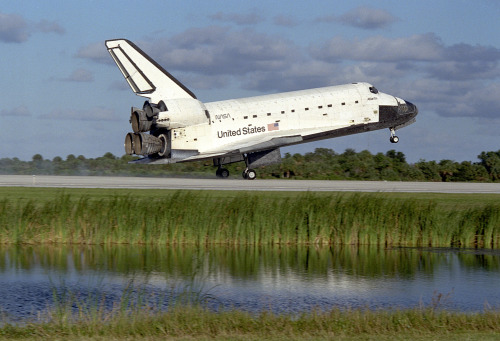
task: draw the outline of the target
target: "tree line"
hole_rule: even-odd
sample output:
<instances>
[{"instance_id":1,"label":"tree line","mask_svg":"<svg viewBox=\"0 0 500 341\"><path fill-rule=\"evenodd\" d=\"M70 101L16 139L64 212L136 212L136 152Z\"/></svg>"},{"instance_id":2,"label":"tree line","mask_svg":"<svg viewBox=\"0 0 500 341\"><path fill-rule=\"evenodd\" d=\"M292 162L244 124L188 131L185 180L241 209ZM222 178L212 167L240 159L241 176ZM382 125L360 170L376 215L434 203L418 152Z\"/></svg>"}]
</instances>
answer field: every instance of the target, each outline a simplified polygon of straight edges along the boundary
<instances>
[{"instance_id":1,"label":"tree line","mask_svg":"<svg viewBox=\"0 0 500 341\"><path fill-rule=\"evenodd\" d=\"M366 150L359 152L347 148L342 154L326 148L318 148L313 152L302 154L285 154L281 163L257 169L259 178L321 179L336 180L376 180L399 181L471 182L500 182L500 150L479 153L477 162L464 161L460 163L445 159L438 162L421 160L412 164L407 163L405 155L401 152L390 150L385 153L373 154ZM118 157L109 152L98 158L88 158L71 154L64 159L58 156L51 160L45 159L39 154L34 155L31 161L23 161L16 158L0 158L0 174L39 175L105 175L166 177L179 176L202 176L213 177L215 172L211 161L202 161L164 165L131 164L127 163L136 158L126 155ZM244 162L226 165L232 176L239 176L245 167Z\"/></svg>"}]
</instances>

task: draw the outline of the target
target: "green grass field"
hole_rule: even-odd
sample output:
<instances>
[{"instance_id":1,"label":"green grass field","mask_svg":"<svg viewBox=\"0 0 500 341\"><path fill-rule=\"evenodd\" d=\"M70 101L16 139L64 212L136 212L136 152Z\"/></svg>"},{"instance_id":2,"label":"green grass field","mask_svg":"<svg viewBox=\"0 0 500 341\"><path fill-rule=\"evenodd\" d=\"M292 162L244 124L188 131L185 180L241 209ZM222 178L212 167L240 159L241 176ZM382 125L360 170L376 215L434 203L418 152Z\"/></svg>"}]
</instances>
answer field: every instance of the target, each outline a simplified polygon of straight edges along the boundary
<instances>
[{"instance_id":1,"label":"green grass field","mask_svg":"<svg viewBox=\"0 0 500 341\"><path fill-rule=\"evenodd\" d=\"M386 193L323 193L190 191L107 189L5 188L0 188L0 243L57 243L90 244L122 243L127 244L164 244L181 243L204 244L322 244L406 246L442 246L496 248L500 247L500 195L472 194Z\"/></svg>"}]
</instances>

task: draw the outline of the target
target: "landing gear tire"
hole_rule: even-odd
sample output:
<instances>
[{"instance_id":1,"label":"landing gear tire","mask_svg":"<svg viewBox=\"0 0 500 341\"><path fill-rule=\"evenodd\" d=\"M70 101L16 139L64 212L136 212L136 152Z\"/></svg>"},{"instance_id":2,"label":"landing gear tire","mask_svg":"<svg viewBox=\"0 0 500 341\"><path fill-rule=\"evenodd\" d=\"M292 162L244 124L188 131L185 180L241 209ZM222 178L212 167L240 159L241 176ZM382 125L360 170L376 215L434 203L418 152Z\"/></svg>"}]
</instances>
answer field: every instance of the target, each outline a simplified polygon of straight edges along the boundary
<instances>
[{"instance_id":1,"label":"landing gear tire","mask_svg":"<svg viewBox=\"0 0 500 341\"><path fill-rule=\"evenodd\" d=\"M399 141L399 140L398 136L391 136L390 138L390 142L393 143L398 143Z\"/></svg>"},{"instance_id":2,"label":"landing gear tire","mask_svg":"<svg viewBox=\"0 0 500 341\"><path fill-rule=\"evenodd\" d=\"M229 176L229 171L225 168L218 168L216 172L216 176L220 178L228 178Z\"/></svg>"},{"instance_id":3,"label":"landing gear tire","mask_svg":"<svg viewBox=\"0 0 500 341\"><path fill-rule=\"evenodd\" d=\"M248 180L252 180L256 179L257 175L255 170L251 169L245 169L242 174L243 178Z\"/></svg>"}]
</instances>

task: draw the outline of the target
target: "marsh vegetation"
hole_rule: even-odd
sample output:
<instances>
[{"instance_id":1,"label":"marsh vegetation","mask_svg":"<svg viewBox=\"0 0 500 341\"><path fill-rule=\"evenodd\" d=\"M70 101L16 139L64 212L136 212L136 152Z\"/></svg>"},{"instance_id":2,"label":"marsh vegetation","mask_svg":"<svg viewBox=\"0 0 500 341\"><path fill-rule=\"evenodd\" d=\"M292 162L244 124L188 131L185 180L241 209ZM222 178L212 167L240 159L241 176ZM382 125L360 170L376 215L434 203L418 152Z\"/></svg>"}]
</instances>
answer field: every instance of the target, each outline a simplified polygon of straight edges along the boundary
<instances>
[{"instance_id":1,"label":"marsh vegetation","mask_svg":"<svg viewBox=\"0 0 500 341\"><path fill-rule=\"evenodd\" d=\"M149 191L133 190L119 191L63 190L52 196L53 190L36 189L38 198L30 197L30 189L3 189L5 193L14 193L23 199L5 196L0 201L0 243L35 243L105 244L110 243L139 244L170 244L187 243L199 245L210 244L258 245L291 244L409 246L447 246L489 248L500 248L500 203L497 196L445 196L435 196L435 200L416 195L329 193L282 193L229 192L225 193L184 191Z\"/></svg>"},{"instance_id":2,"label":"marsh vegetation","mask_svg":"<svg viewBox=\"0 0 500 341\"><path fill-rule=\"evenodd\" d=\"M51 268L73 269L82 277L99 269L126 274L139 272L143 269L168 276L181 273L184 281L172 294L151 296L150 288L125 287L118 300L108 302L106 294L83 294L64 287L54 289L51 305L31 319L12 321L0 305L0 338L119 339L255 339L365 339L409 338L422 340L440 338L494 339L500 331L500 314L494 304L480 311L466 312L446 309L447 294L437 292L424 304L411 308L372 308L333 306L290 313L267 310L251 311L233 308L214 309L211 287L189 279L193 271L192 259L201 259L208 264L216 264L236 278L259 278L262 274L279 272L280 279L293 269L299 273L329 278L333 264L352 276L352 283L369 278L416 278L416 271L423 271L427 280L448 256L440 252L411 251L429 247L451 247L465 250L457 259L470 272L478 266L483 274L498 273L498 256L495 252L500 246L500 201L498 195L467 195L380 193L366 194L344 193L276 193L133 190L20 188L0 188L0 242L3 246L0 268L8 274L7 264L14 263L23 269L36 269L39 264ZM495 253L490 256L470 253L467 248ZM158 301L159 296L169 298L167 303ZM310 287L318 278L304 282ZM35 252L37 248L45 249L45 253Z\"/></svg>"},{"instance_id":3,"label":"marsh vegetation","mask_svg":"<svg viewBox=\"0 0 500 341\"><path fill-rule=\"evenodd\" d=\"M201 247L181 245L164 247L152 246L83 246L3 246L0 256L2 278L25 273L39 273L39 269L59 269L61 275L68 274L58 281L53 273L48 289L50 304L37 304L42 309L22 319L15 319L14 312L5 310L8 296L3 294L16 288L16 280L1 290L0 338L19 339L239 339L265 340L270 339L410 339L461 338L482 340L495 337L500 331L500 312L493 306L485 305L478 310L455 310L453 301L463 298L464 292L451 293L431 292L425 301L404 307L362 305L363 299L374 302L377 285L389 278L401 280L402 293L408 295L409 286L420 287L435 276L437 284L451 258L449 254L412 248L341 247L287 246L282 247L232 246ZM208 269L211 278L230 278L228 283L235 282L238 297L253 294L252 301L263 300L254 290L248 291L249 282L260 282L262 277L272 275L275 287L282 279L285 292L291 289L285 282L304 283L311 292L320 290L317 283L338 283L325 294L335 296L328 302L318 293L325 305L312 306L308 309L300 308L301 300L295 291L289 299L289 305L299 309L280 311L281 304L268 303L257 309L244 306L237 308L224 300L230 287L218 288L203 281ZM485 250L479 253L464 252L457 254L459 263L451 262L451 268L460 268L451 276L461 282L468 281L462 274L470 274L492 304L499 266L497 253ZM97 284L86 289L80 284L100 270L111 274L113 285ZM359 306L341 305L341 282L350 282L351 302L360 302ZM372 284L371 293L362 293L356 283L362 282L367 286L367 278ZM117 273L123 280L123 286L116 291ZM411 285L408 280L422 277L422 283ZM32 278L33 284L40 288L41 278ZM164 276L165 282L159 281L157 275ZM22 305L19 297L13 305ZM165 280L176 278L171 285ZM392 296L398 294L393 285ZM472 284L470 290L475 291L476 287ZM480 274L488 276L479 280ZM492 282L488 290L486 282Z\"/></svg>"},{"instance_id":4,"label":"marsh vegetation","mask_svg":"<svg viewBox=\"0 0 500 341\"><path fill-rule=\"evenodd\" d=\"M165 313L156 313L146 308L132 311L124 310L103 314L99 311L82 311L77 322L61 312L55 313L52 320L44 323L30 323L24 326L6 325L0 328L0 337L22 339L149 339L215 339L239 340L326 339L409 339L426 340L463 338L469 340L495 339L500 331L500 314L494 311L484 313L472 314L442 311L429 308L407 310L383 311L355 310L343 311L336 309L325 312L320 311L307 313L296 316L264 312L256 315L241 311L214 312L199 306L176 307Z\"/></svg>"}]
</instances>

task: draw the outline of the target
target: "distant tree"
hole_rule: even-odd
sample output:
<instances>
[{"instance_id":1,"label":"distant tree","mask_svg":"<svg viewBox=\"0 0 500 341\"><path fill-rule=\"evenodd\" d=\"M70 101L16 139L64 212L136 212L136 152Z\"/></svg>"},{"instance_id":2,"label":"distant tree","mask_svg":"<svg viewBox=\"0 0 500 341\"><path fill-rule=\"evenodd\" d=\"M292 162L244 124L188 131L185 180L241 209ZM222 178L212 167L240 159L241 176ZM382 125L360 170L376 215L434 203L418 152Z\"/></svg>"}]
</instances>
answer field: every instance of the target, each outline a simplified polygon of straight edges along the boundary
<instances>
[{"instance_id":1,"label":"distant tree","mask_svg":"<svg viewBox=\"0 0 500 341\"><path fill-rule=\"evenodd\" d=\"M296 161L292 156L290 153L285 153L284 157L282 160L280 167L280 172L284 178L289 178L295 175L296 167Z\"/></svg>"},{"instance_id":2,"label":"distant tree","mask_svg":"<svg viewBox=\"0 0 500 341\"><path fill-rule=\"evenodd\" d=\"M406 158L403 152L397 152L394 150L390 150L386 152L386 156L401 163L406 163Z\"/></svg>"},{"instance_id":3,"label":"distant tree","mask_svg":"<svg viewBox=\"0 0 500 341\"><path fill-rule=\"evenodd\" d=\"M368 150L364 150L357 154L358 160L358 177L361 179L374 180L378 180L380 175L378 171L376 170L375 166L375 162L372 154Z\"/></svg>"},{"instance_id":4,"label":"distant tree","mask_svg":"<svg viewBox=\"0 0 500 341\"><path fill-rule=\"evenodd\" d=\"M43 158L41 154L35 154L32 158L32 168L31 172L35 174L39 174L41 169L43 168Z\"/></svg>"},{"instance_id":5,"label":"distant tree","mask_svg":"<svg viewBox=\"0 0 500 341\"><path fill-rule=\"evenodd\" d=\"M338 174L340 174L337 154L333 150L326 148L317 148L312 152L306 153L304 156L304 162L301 166L301 173L305 178L326 179L333 179L338 178Z\"/></svg>"},{"instance_id":6,"label":"distant tree","mask_svg":"<svg viewBox=\"0 0 500 341\"><path fill-rule=\"evenodd\" d=\"M35 174L52 174L53 172L52 164L50 160L44 160L41 154L36 154L32 157L32 161L30 167L30 173Z\"/></svg>"},{"instance_id":7,"label":"distant tree","mask_svg":"<svg viewBox=\"0 0 500 341\"><path fill-rule=\"evenodd\" d=\"M293 154L292 158L295 162L300 163L304 162L304 156L302 154L296 153L294 154Z\"/></svg>"},{"instance_id":8,"label":"distant tree","mask_svg":"<svg viewBox=\"0 0 500 341\"><path fill-rule=\"evenodd\" d=\"M66 159L61 168L61 174L68 174L68 175L72 174L76 174L78 167L79 160L76 158L74 154L69 154L66 158Z\"/></svg>"},{"instance_id":9,"label":"distant tree","mask_svg":"<svg viewBox=\"0 0 500 341\"><path fill-rule=\"evenodd\" d=\"M373 160L374 158L375 167L379 172L383 170L383 169L390 168L392 164L391 160L385 155L382 153L378 153L374 156Z\"/></svg>"},{"instance_id":10,"label":"distant tree","mask_svg":"<svg viewBox=\"0 0 500 341\"><path fill-rule=\"evenodd\" d=\"M328 161L333 159L334 157L338 155L334 150L326 148L316 148L312 154L317 158Z\"/></svg>"},{"instance_id":11,"label":"distant tree","mask_svg":"<svg viewBox=\"0 0 500 341\"><path fill-rule=\"evenodd\" d=\"M453 177L457 170L457 163L456 163L451 160L441 160L439 163L439 168L438 166L440 176L442 181L445 182L451 181Z\"/></svg>"},{"instance_id":12,"label":"distant tree","mask_svg":"<svg viewBox=\"0 0 500 341\"><path fill-rule=\"evenodd\" d=\"M414 164L407 164L404 153L393 150L373 155L366 149L358 153L353 149L346 149L341 155L329 148L317 148L313 152L309 152L304 155L298 153L294 154L286 153L281 163L262 167L257 170L260 178L280 177L302 179L339 179L427 181L500 181L500 150L496 152L482 152L478 157L481 162L473 163L466 161L459 163L446 159L439 162L421 160ZM35 154L30 161L23 161L16 158L11 159L5 158L0 160L0 174L35 174L98 175L167 176L191 173L213 175L212 161L171 164L160 166L156 165L128 164L128 162L139 157L127 155L117 157L109 152L100 157L87 159L82 154L77 157L72 154L68 155L65 160L58 156L50 160L44 160L41 154ZM245 166L243 162L226 165L233 176L242 172Z\"/></svg>"},{"instance_id":13,"label":"distant tree","mask_svg":"<svg viewBox=\"0 0 500 341\"><path fill-rule=\"evenodd\" d=\"M32 161L36 163L38 162L42 162L43 160L43 158L41 154L35 154L34 156L33 154Z\"/></svg>"},{"instance_id":14,"label":"distant tree","mask_svg":"<svg viewBox=\"0 0 500 341\"><path fill-rule=\"evenodd\" d=\"M415 165L422 173L427 181L441 181L441 177L439 173L439 168L438 164L434 161L430 161L428 162L424 160L420 160L420 161L415 164Z\"/></svg>"},{"instance_id":15,"label":"distant tree","mask_svg":"<svg viewBox=\"0 0 500 341\"><path fill-rule=\"evenodd\" d=\"M455 173L452 180L455 181L461 181L465 182L470 181L478 181L483 182L489 180L489 175L485 168L480 164L474 164L468 161L465 161L458 165Z\"/></svg>"},{"instance_id":16,"label":"distant tree","mask_svg":"<svg viewBox=\"0 0 500 341\"><path fill-rule=\"evenodd\" d=\"M406 167L401 174L402 175L401 179L403 180L412 181L425 181L426 179L424 175L420 170L419 168L414 166L415 165L407 165Z\"/></svg>"},{"instance_id":17,"label":"distant tree","mask_svg":"<svg viewBox=\"0 0 500 341\"><path fill-rule=\"evenodd\" d=\"M365 150L357 154L354 149L347 148L343 153L339 155L339 163L344 173L344 178L361 179L372 179L377 177L378 175L375 169L375 165L373 161L373 157L371 153Z\"/></svg>"},{"instance_id":18,"label":"distant tree","mask_svg":"<svg viewBox=\"0 0 500 341\"><path fill-rule=\"evenodd\" d=\"M488 173L492 181L496 181L500 180L500 150L496 152L491 151L489 152L482 152L478 157L481 161L481 165L483 165Z\"/></svg>"},{"instance_id":19,"label":"distant tree","mask_svg":"<svg viewBox=\"0 0 500 341\"><path fill-rule=\"evenodd\" d=\"M391 168L385 168L380 171L380 179L388 181L396 181L401 179L400 176L400 174L393 169Z\"/></svg>"},{"instance_id":20,"label":"distant tree","mask_svg":"<svg viewBox=\"0 0 500 341\"><path fill-rule=\"evenodd\" d=\"M356 155L356 153L355 149L349 148L347 148L344 152L343 154L342 152L342 156L348 157L352 157Z\"/></svg>"},{"instance_id":21,"label":"distant tree","mask_svg":"<svg viewBox=\"0 0 500 341\"><path fill-rule=\"evenodd\" d=\"M123 161L127 162L137 159L137 157L130 155L124 154L120 159Z\"/></svg>"}]
</instances>

